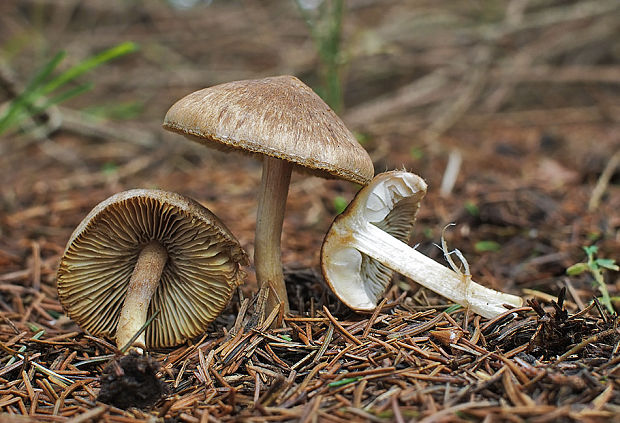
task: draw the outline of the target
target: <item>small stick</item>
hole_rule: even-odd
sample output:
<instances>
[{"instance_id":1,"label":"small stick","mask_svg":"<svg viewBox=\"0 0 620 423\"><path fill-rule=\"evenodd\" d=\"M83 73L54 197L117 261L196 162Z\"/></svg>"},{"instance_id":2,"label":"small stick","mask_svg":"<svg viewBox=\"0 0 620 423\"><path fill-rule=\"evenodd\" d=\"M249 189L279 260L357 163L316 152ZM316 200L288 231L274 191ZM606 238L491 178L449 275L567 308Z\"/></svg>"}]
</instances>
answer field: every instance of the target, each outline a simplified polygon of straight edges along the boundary
<instances>
[{"instance_id":1,"label":"small stick","mask_svg":"<svg viewBox=\"0 0 620 423\"><path fill-rule=\"evenodd\" d=\"M364 330L361 337L365 339L368 335L375 321L382 310L383 307L387 301L387 297L386 299L385 297L375 309Z\"/></svg>"},{"instance_id":2,"label":"small stick","mask_svg":"<svg viewBox=\"0 0 620 423\"><path fill-rule=\"evenodd\" d=\"M323 322L327 322L329 319L321 317L286 317L285 316L284 321L297 322L318 322L316 323Z\"/></svg>"},{"instance_id":3,"label":"small stick","mask_svg":"<svg viewBox=\"0 0 620 423\"><path fill-rule=\"evenodd\" d=\"M567 289L575 301L580 310L584 310L586 307L573 285L569 278L565 278L564 281L563 281Z\"/></svg>"},{"instance_id":4,"label":"small stick","mask_svg":"<svg viewBox=\"0 0 620 423\"><path fill-rule=\"evenodd\" d=\"M73 418L66 421L66 423L81 423L98 420L98 416L99 417L107 411L107 406L101 405L83 413Z\"/></svg>"},{"instance_id":5,"label":"small stick","mask_svg":"<svg viewBox=\"0 0 620 423\"><path fill-rule=\"evenodd\" d=\"M317 412L319 408L322 401L322 395L318 395L310 401L304 408L303 413L300 417L300 423L306 423L313 422Z\"/></svg>"},{"instance_id":6,"label":"small stick","mask_svg":"<svg viewBox=\"0 0 620 423\"><path fill-rule=\"evenodd\" d=\"M24 383L25 388L28 394L29 400L30 398L31 404L34 400L35 395L30 379L27 374L23 369L22 371L22 379Z\"/></svg>"},{"instance_id":7,"label":"small stick","mask_svg":"<svg viewBox=\"0 0 620 423\"><path fill-rule=\"evenodd\" d=\"M160 311L156 310L146 321L142 326L129 340L120 350L123 355L126 352L140 336L158 315ZM142 353L142 348L135 348L141 353Z\"/></svg>"},{"instance_id":8,"label":"small stick","mask_svg":"<svg viewBox=\"0 0 620 423\"><path fill-rule=\"evenodd\" d=\"M331 367L341 358L353 348L354 348L354 345L353 344L349 344L334 357L329 363L329 367Z\"/></svg>"},{"instance_id":9,"label":"small stick","mask_svg":"<svg viewBox=\"0 0 620 423\"><path fill-rule=\"evenodd\" d=\"M362 342L360 340L355 337L350 333L333 317L329 311L326 306L323 306L323 310L326 315L329 319L334 325L341 333L343 335L354 343L361 346Z\"/></svg>"},{"instance_id":10,"label":"small stick","mask_svg":"<svg viewBox=\"0 0 620 423\"><path fill-rule=\"evenodd\" d=\"M459 174L462 162L462 157L461 153L457 149L453 149L448 156L448 160L443 176L440 188L440 196L445 197L449 196L452 192Z\"/></svg>"},{"instance_id":11,"label":"small stick","mask_svg":"<svg viewBox=\"0 0 620 423\"><path fill-rule=\"evenodd\" d=\"M565 353L558 358L551 366L555 366L564 361L570 356L580 351L588 345L598 341L603 338L618 332L618 328L612 328L594 335L586 339L573 347Z\"/></svg>"},{"instance_id":12,"label":"small stick","mask_svg":"<svg viewBox=\"0 0 620 423\"><path fill-rule=\"evenodd\" d=\"M77 351L73 351L67 357L61 364L58 370L61 371L65 370L68 364L72 362L75 358L77 355Z\"/></svg>"},{"instance_id":13,"label":"small stick","mask_svg":"<svg viewBox=\"0 0 620 423\"><path fill-rule=\"evenodd\" d=\"M396 394L391 396L391 404L394 415L395 422L400 423L405 423L405 421L400 410L400 408L398 402L398 398L399 394L398 393Z\"/></svg>"},{"instance_id":14,"label":"small stick","mask_svg":"<svg viewBox=\"0 0 620 423\"><path fill-rule=\"evenodd\" d=\"M364 379L355 387L353 395L353 407L357 408L361 408L361 402L366 386L368 383L368 381Z\"/></svg>"},{"instance_id":15,"label":"small stick","mask_svg":"<svg viewBox=\"0 0 620 423\"><path fill-rule=\"evenodd\" d=\"M596 210L600 204L602 198L616 169L620 164L620 151L617 151L611 158L608 162L606 166L601 174L593 191L590 198L588 206L588 211L592 212Z\"/></svg>"},{"instance_id":16,"label":"small stick","mask_svg":"<svg viewBox=\"0 0 620 423\"><path fill-rule=\"evenodd\" d=\"M255 387L253 401L255 405L258 404L259 398L260 398L261 382L260 376L258 372L256 372L255 375Z\"/></svg>"},{"instance_id":17,"label":"small stick","mask_svg":"<svg viewBox=\"0 0 620 423\"><path fill-rule=\"evenodd\" d=\"M31 242L32 255L33 259L32 264L32 288L36 291L40 291L41 277L41 264L40 245L35 241Z\"/></svg>"},{"instance_id":18,"label":"small stick","mask_svg":"<svg viewBox=\"0 0 620 423\"><path fill-rule=\"evenodd\" d=\"M188 358L183 361L181 368L173 385L174 388L176 389L179 385L185 372L187 366L189 362L189 360Z\"/></svg>"}]
</instances>

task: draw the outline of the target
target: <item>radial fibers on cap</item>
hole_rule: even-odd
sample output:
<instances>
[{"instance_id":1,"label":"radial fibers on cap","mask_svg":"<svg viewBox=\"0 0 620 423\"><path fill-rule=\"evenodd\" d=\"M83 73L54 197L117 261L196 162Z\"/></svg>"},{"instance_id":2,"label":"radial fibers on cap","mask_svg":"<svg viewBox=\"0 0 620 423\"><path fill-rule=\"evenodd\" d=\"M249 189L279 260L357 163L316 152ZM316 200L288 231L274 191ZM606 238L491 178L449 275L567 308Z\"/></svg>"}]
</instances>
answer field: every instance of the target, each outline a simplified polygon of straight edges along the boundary
<instances>
[{"instance_id":1,"label":"radial fibers on cap","mask_svg":"<svg viewBox=\"0 0 620 423\"><path fill-rule=\"evenodd\" d=\"M335 177L365 185L371 180L374 174L374 167L368 154L341 120L318 95L298 79L292 76L279 76L261 79L230 82L203 89L188 95L174 104L165 116L163 127L168 130L182 134L193 140L215 148L238 149L248 153L275 157L294 163L312 173L325 177Z\"/></svg>"}]
</instances>

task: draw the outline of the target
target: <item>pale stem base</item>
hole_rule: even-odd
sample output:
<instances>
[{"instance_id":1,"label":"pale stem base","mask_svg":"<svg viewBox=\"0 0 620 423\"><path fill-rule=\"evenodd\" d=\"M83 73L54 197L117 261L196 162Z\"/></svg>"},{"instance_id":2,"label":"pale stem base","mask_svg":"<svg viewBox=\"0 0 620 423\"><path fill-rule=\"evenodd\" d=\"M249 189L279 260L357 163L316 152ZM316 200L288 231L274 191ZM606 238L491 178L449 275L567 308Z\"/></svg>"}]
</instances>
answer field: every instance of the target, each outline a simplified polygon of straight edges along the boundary
<instances>
[{"instance_id":1,"label":"pale stem base","mask_svg":"<svg viewBox=\"0 0 620 423\"><path fill-rule=\"evenodd\" d=\"M281 260L281 237L283 221L291 174L293 165L286 161L274 158L264 157L262 178L259 196L255 240L254 261L259 288L266 286L272 287L268 298L265 312L266 316L282 302L284 303L284 312L288 313L289 307Z\"/></svg>"},{"instance_id":2,"label":"pale stem base","mask_svg":"<svg viewBox=\"0 0 620 423\"><path fill-rule=\"evenodd\" d=\"M159 283L160 278L168 257L166 250L160 243L153 241L146 245L142 250L133 271L122 308L117 328L116 336L117 348L123 348L146 322L149 303ZM145 347L145 337L144 332L135 340L133 345Z\"/></svg>"},{"instance_id":3,"label":"pale stem base","mask_svg":"<svg viewBox=\"0 0 620 423\"><path fill-rule=\"evenodd\" d=\"M357 229L355 235L351 239L354 248L380 262L389 268L411 279L421 285L458 304L468 307L475 313L487 318L493 318L508 310L501 305L508 304L517 307L522 306L522 299L517 296L496 291L485 287L472 281L470 276L459 274L417 251L405 243L393 237L374 225L367 223L363 229Z\"/></svg>"}]
</instances>

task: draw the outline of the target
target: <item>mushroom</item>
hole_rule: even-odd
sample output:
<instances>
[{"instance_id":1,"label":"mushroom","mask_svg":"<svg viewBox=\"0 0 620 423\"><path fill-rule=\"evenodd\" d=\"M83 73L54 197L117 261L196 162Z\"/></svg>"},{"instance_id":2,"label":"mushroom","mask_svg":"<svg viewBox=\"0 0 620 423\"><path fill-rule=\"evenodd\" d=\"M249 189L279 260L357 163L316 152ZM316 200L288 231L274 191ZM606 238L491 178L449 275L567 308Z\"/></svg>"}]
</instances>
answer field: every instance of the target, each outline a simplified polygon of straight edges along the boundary
<instances>
[{"instance_id":1,"label":"mushroom","mask_svg":"<svg viewBox=\"0 0 620 423\"><path fill-rule=\"evenodd\" d=\"M405 243L409 238L421 200L426 192L427 185L419 176L405 171L393 171L377 175L370 184L360 190L344 212L334 220L324 240L321 251L321 265L324 278L338 298L350 308L359 311L370 311L374 309L389 284L393 271L403 274L423 286L457 303L468 307L474 312L488 318L494 317L506 311L502 304L518 307L523 303L520 297L495 291L473 282L470 275L460 274L425 256Z\"/></svg>"},{"instance_id":2,"label":"mushroom","mask_svg":"<svg viewBox=\"0 0 620 423\"><path fill-rule=\"evenodd\" d=\"M272 288L267 308L268 313L283 303L285 313L289 308L281 261L280 243L284 213L292 168L304 170L318 176L338 178L364 185L371 180L374 170L370 157L336 114L307 86L293 76L279 76L255 80L236 81L215 86L192 93L175 103L166 114L163 125L165 129L182 134L190 139L211 147L228 150L235 149L261 157L263 161L262 179L258 199L254 260L259 287L267 286Z\"/></svg>"},{"instance_id":3,"label":"mushroom","mask_svg":"<svg viewBox=\"0 0 620 423\"><path fill-rule=\"evenodd\" d=\"M95 335L115 338L118 348L124 347L145 324L148 318L158 312L158 316L134 342L139 347L168 347L177 345L204 332L208 324L220 314L245 276L240 266L247 263L247 256L233 235L215 215L195 201L178 194L158 190L136 189L117 194L98 204L76 228L69 240L59 266L57 277L57 287L59 299L67 315L85 330Z\"/></svg>"}]
</instances>

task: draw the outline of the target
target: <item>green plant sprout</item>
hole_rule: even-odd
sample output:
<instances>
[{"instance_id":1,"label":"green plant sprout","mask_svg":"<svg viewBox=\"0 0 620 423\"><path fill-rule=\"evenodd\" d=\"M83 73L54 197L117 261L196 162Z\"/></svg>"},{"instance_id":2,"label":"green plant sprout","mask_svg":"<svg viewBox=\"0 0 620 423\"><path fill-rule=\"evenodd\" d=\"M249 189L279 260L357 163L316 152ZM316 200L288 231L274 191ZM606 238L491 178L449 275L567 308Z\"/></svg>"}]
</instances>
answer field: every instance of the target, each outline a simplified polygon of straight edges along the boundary
<instances>
[{"instance_id":1,"label":"green plant sprout","mask_svg":"<svg viewBox=\"0 0 620 423\"><path fill-rule=\"evenodd\" d=\"M452 304L447 308L443 311L447 314L449 314L462 308L463 307L459 304Z\"/></svg>"},{"instance_id":2,"label":"green plant sprout","mask_svg":"<svg viewBox=\"0 0 620 423\"><path fill-rule=\"evenodd\" d=\"M478 217L480 214L480 210L478 206L475 202L471 201L466 201L464 205L464 207L468 214L473 217Z\"/></svg>"},{"instance_id":3,"label":"green plant sprout","mask_svg":"<svg viewBox=\"0 0 620 423\"><path fill-rule=\"evenodd\" d=\"M371 138L371 135L368 133L364 132L354 131L354 135L357 141L362 145L364 145L368 143Z\"/></svg>"},{"instance_id":4,"label":"green plant sprout","mask_svg":"<svg viewBox=\"0 0 620 423\"><path fill-rule=\"evenodd\" d=\"M337 195L339 196L334 197L333 200L333 206L337 214L341 214L346 208L348 204L347 200L342 196Z\"/></svg>"},{"instance_id":5,"label":"green plant sprout","mask_svg":"<svg viewBox=\"0 0 620 423\"><path fill-rule=\"evenodd\" d=\"M615 313L603 274L604 269L616 271L620 270L619 266L615 264L615 260L611 259L594 258L598 251L598 246L585 246L583 248L587 256L587 262L576 263L565 270L569 276L574 276L579 275L585 272L590 272L594 279L597 287L601 293L601 303L604 304L610 313Z\"/></svg>"},{"instance_id":6,"label":"green plant sprout","mask_svg":"<svg viewBox=\"0 0 620 423\"><path fill-rule=\"evenodd\" d=\"M137 50L137 44L130 42L125 42L85 59L56 76L51 75L66 56L66 51L60 51L37 72L20 95L13 99L5 111L0 113L0 135L12 128L19 125L25 118L37 116L50 107L56 105L85 92L94 87L91 82L81 84L62 90L61 89L80 76L112 60Z\"/></svg>"},{"instance_id":7,"label":"green plant sprout","mask_svg":"<svg viewBox=\"0 0 620 423\"><path fill-rule=\"evenodd\" d=\"M310 30L320 61L320 70L322 86L318 91L323 100L337 113L341 111L343 104L340 68L342 64L341 41L342 24L344 11L344 0L318 0L312 1L294 0L303 18ZM311 13L314 8L315 13Z\"/></svg>"},{"instance_id":8,"label":"green plant sprout","mask_svg":"<svg viewBox=\"0 0 620 423\"><path fill-rule=\"evenodd\" d=\"M332 382L327 385L330 387L338 387L342 386L359 381L362 377L353 377L349 378L344 378L337 381Z\"/></svg>"},{"instance_id":9,"label":"green plant sprout","mask_svg":"<svg viewBox=\"0 0 620 423\"><path fill-rule=\"evenodd\" d=\"M475 251L478 252L496 252L500 250L501 246L498 242L490 240L483 240L475 242L474 247Z\"/></svg>"},{"instance_id":10,"label":"green plant sprout","mask_svg":"<svg viewBox=\"0 0 620 423\"><path fill-rule=\"evenodd\" d=\"M101 171L105 174L110 176L115 174L118 170L118 166L116 163L112 162L105 162L101 167Z\"/></svg>"},{"instance_id":11,"label":"green plant sprout","mask_svg":"<svg viewBox=\"0 0 620 423\"><path fill-rule=\"evenodd\" d=\"M414 147L411 147L409 152L411 157L415 160L420 160L424 158L424 150L421 148L416 146L412 146Z\"/></svg>"}]
</instances>

